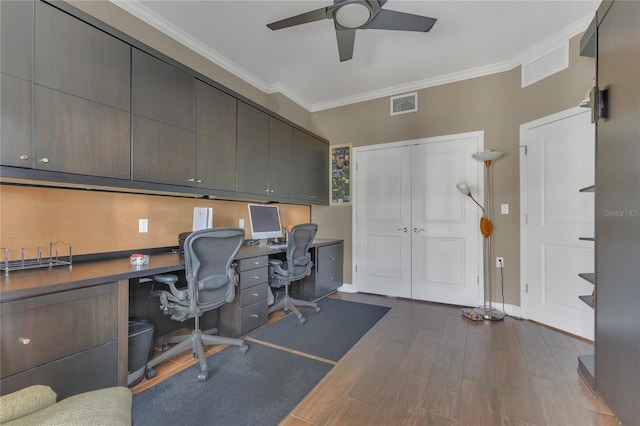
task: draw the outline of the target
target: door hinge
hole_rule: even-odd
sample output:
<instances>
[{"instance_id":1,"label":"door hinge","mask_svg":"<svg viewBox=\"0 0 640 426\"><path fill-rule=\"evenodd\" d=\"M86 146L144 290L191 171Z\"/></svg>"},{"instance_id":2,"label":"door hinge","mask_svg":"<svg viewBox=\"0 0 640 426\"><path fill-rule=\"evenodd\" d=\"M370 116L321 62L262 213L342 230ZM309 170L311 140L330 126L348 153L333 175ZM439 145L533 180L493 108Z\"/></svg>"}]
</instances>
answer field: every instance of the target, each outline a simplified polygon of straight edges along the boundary
<instances>
[{"instance_id":1,"label":"door hinge","mask_svg":"<svg viewBox=\"0 0 640 426\"><path fill-rule=\"evenodd\" d=\"M526 214L524 215L525 223L526 224L528 224L528 215Z\"/></svg>"},{"instance_id":2,"label":"door hinge","mask_svg":"<svg viewBox=\"0 0 640 426\"><path fill-rule=\"evenodd\" d=\"M358 267L356 263L355 267L355 271L357 274L357 272Z\"/></svg>"},{"instance_id":3,"label":"door hinge","mask_svg":"<svg viewBox=\"0 0 640 426\"><path fill-rule=\"evenodd\" d=\"M527 145L523 145L522 148L524 148L524 154L525 156L528 155L528 149Z\"/></svg>"},{"instance_id":4,"label":"door hinge","mask_svg":"<svg viewBox=\"0 0 640 426\"><path fill-rule=\"evenodd\" d=\"M528 283L526 283L525 286L525 293L528 293Z\"/></svg>"},{"instance_id":5,"label":"door hinge","mask_svg":"<svg viewBox=\"0 0 640 426\"><path fill-rule=\"evenodd\" d=\"M479 275L477 275L477 285L479 285Z\"/></svg>"}]
</instances>

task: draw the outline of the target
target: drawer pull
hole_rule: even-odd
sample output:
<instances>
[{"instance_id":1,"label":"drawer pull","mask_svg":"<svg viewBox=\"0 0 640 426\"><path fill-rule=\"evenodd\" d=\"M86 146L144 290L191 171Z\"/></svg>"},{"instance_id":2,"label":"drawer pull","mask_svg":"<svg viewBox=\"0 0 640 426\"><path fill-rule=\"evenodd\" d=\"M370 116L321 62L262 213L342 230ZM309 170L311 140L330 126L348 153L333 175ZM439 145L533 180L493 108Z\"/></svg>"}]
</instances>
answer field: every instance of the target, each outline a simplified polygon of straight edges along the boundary
<instances>
[{"instance_id":1,"label":"drawer pull","mask_svg":"<svg viewBox=\"0 0 640 426\"><path fill-rule=\"evenodd\" d=\"M21 337L17 340L20 340L18 341L24 345L28 345L30 343L30 339L28 338Z\"/></svg>"},{"instance_id":2,"label":"drawer pull","mask_svg":"<svg viewBox=\"0 0 640 426\"><path fill-rule=\"evenodd\" d=\"M333 261L337 259L335 257L331 257L330 260Z\"/></svg>"},{"instance_id":3,"label":"drawer pull","mask_svg":"<svg viewBox=\"0 0 640 426\"><path fill-rule=\"evenodd\" d=\"M255 261L253 262L255 265L259 265L261 263L259 261Z\"/></svg>"},{"instance_id":4,"label":"drawer pull","mask_svg":"<svg viewBox=\"0 0 640 426\"><path fill-rule=\"evenodd\" d=\"M255 279L259 279L261 277L257 276L255 276L251 278Z\"/></svg>"},{"instance_id":5,"label":"drawer pull","mask_svg":"<svg viewBox=\"0 0 640 426\"><path fill-rule=\"evenodd\" d=\"M255 297L258 297L260 295L257 293L252 293L251 295Z\"/></svg>"},{"instance_id":6,"label":"drawer pull","mask_svg":"<svg viewBox=\"0 0 640 426\"><path fill-rule=\"evenodd\" d=\"M257 318L255 319L259 318L259 315L255 314L251 314L252 319L253 318Z\"/></svg>"}]
</instances>

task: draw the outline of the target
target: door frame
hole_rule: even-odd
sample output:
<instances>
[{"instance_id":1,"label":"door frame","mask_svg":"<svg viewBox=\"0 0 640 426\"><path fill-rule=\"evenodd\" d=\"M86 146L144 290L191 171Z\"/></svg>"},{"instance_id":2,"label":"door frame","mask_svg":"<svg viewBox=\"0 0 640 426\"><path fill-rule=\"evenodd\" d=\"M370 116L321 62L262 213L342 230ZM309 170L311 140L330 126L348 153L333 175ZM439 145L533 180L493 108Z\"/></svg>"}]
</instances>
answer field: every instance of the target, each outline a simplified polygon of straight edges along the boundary
<instances>
[{"instance_id":1,"label":"door frame","mask_svg":"<svg viewBox=\"0 0 640 426\"><path fill-rule=\"evenodd\" d=\"M352 164L357 164L357 159L360 152L385 149L424 144L443 142L453 138L478 138L478 152L484 151L484 130L476 131L468 132L415 139L354 147L352 151ZM351 175L352 203L352 277L352 281L350 292L358 292L358 286L356 268L357 250L355 242L357 237L356 209L357 199L357 177L358 175L357 170ZM478 243L478 281L479 288L484 289L484 269L482 238L478 238ZM477 162L478 184L478 192L477 196L479 200L484 200L484 167L482 163L470 158L470 161ZM485 301L478 301L479 305ZM478 221L480 217L478 212Z\"/></svg>"},{"instance_id":2,"label":"door frame","mask_svg":"<svg viewBox=\"0 0 640 426\"><path fill-rule=\"evenodd\" d=\"M582 107L573 107L520 125L519 147L520 193L520 304L521 316L526 319L529 319L529 313L527 307L527 284L526 280L527 276L527 233L526 196L527 192L526 169L526 149L527 135L530 130L583 113L589 113Z\"/></svg>"}]
</instances>

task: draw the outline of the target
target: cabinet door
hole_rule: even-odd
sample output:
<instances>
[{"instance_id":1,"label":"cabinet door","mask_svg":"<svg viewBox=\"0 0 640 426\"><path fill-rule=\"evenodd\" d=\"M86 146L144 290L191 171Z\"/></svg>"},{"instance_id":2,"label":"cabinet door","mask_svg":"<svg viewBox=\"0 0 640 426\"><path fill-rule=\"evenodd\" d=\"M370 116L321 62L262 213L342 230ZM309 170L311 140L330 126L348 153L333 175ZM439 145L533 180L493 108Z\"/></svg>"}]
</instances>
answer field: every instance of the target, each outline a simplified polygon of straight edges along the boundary
<instances>
[{"instance_id":1,"label":"cabinet door","mask_svg":"<svg viewBox=\"0 0 640 426\"><path fill-rule=\"evenodd\" d=\"M236 163L237 159L236 152L236 99L229 95L203 82L195 80L195 90L196 166L196 172L197 180L201 180L200 187L232 191L236 191Z\"/></svg>"},{"instance_id":2,"label":"cabinet door","mask_svg":"<svg viewBox=\"0 0 640 426\"><path fill-rule=\"evenodd\" d=\"M34 120L35 167L44 170L127 179L130 178L130 114L124 111L50 89L36 84L34 97L35 101Z\"/></svg>"},{"instance_id":3,"label":"cabinet door","mask_svg":"<svg viewBox=\"0 0 640 426\"><path fill-rule=\"evenodd\" d=\"M269 196L276 198L293 198L293 170L292 157L293 153L292 149L293 145L293 128L289 125L269 116Z\"/></svg>"},{"instance_id":4,"label":"cabinet door","mask_svg":"<svg viewBox=\"0 0 640 426\"><path fill-rule=\"evenodd\" d=\"M133 113L166 124L192 131L194 130L194 78L185 72L171 65L137 49L132 48L132 107Z\"/></svg>"},{"instance_id":5,"label":"cabinet door","mask_svg":"<svg viewBox=\"0 0 640 426\"><path fill-rule=\"evenodd\" d=\"M35 83L56 90L128 112L130 108L130 45L45 3L36 2L35 13Z\"/></svg>"},{"instance_id":6,"label":"cabinet door","mask_svg":"<svg viewBox=\"0 0 640 426\"><path fill-rule=\"evenodd\" d=\"M0 74L0 108L1 112L0 137L0 161L2 165L33 168L32 156L32 82L4 74Z\"/></svg>"},{"instance_id":7,"label":"cabinet door","mask_svg":"<svg viewBox=\"0 0 640 426\"><path fill-rule=\"evenodd\" d=\"M238 102L237 121L238 167L237 171L238 179L238 191L268 197L268 145L269 125L267 114L242 102Z\"/></svg>"},{"instance_id":8,"label":"cabinet door","mask_svg":"<svg viewBox=\"0 0 640 426\"><path fill-rule=\"evenodd\" d=\"M194 133L186 130L143 117L138 116L134 114L132 119L133 133L133 179L139 181L162 183L186 186L192 186L195 180L194 159Z\"/></svg>"},{"instance_id":9,"label":"cabinet door","mask_svg":"<svg viewBox=\"0 0 640 426\"><path fill-rule=\"evenodd\" d=\"M299 130L294 129L293 159L294 165L294 197L298 200L308 203L315 204L327 204L328 200L328 152L329 148L327 144L320 140Z\"/></svg>"},{"instance_id":10,"label":"cabinet door","mask_svg":"<svg viewBox=\"0 0 640 426\"><path fill-rule=\"evenodd\" d=\"M4 0L0 2L0 72L29 81L33 81L33 54L34 32L34 3L30 1L10 1Z\"/></svg>"}]
</instances>

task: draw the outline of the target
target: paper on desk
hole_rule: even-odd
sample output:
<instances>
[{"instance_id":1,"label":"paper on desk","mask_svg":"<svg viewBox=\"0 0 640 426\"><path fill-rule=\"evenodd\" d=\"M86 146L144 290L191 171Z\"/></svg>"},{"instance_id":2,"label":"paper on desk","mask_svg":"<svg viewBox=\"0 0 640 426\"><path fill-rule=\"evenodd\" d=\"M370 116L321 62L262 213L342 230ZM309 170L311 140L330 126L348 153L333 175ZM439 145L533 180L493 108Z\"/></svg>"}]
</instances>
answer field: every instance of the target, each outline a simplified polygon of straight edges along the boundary
<instances>
[{"instance_id":1,"label":"paper on desk","mask_svg":"<svg viewBox=\"0 0 640 426\"><path fill-rule=\"evenodd\" d=\"M213 209L210 207L194 207L193 222L193 227L192 231L196 231L213 227Z\"/></svg>"}]
</instances>

